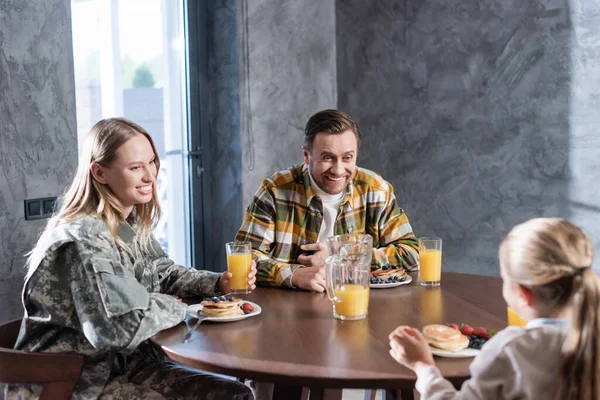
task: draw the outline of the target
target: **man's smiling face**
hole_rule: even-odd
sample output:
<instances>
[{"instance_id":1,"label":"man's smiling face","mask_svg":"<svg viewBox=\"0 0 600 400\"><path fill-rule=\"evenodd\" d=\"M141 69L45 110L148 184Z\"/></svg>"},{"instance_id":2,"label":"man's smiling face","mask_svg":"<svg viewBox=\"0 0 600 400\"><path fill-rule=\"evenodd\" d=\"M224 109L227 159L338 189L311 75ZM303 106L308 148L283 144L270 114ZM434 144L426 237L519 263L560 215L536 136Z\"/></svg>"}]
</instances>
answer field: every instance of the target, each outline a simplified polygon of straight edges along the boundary
<instances>
[{"instance_id":1,"label":"man's smiling face","mask_svg":"<svg viewBox=\"0 0 600 400\"><path fill-rule=\"evenodd\" d=\"M353 176L356 166L356 160L358 148L358 143L355 135L350 129L340 133L328 133L322 132L317 134L314 138L310 152L306 147L303 147L304 159L314 180L321 189L325 192L333 195L341 193L349 183Z\"/></svg>"}]
</instances>

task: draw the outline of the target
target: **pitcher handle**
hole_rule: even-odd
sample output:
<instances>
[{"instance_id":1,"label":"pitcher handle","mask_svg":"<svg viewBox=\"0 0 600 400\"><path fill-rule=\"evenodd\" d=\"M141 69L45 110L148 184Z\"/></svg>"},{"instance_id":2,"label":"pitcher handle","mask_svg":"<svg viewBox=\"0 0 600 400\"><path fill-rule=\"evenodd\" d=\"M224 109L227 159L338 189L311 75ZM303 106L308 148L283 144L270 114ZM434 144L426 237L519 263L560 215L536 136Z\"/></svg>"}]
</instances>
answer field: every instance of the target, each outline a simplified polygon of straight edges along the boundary
<instances>
[{"instance_id":1,"label":"pitcher handle","mask_svg":"<svg viewBox=\"0 0 600 400\"><path fill-rule=\"evenodd\" d=\"M325 270L326 274L325 275L326 290L329 300L333 302L339 302L343 299L336 297L334 289L334 270L335 266L341 262L341 258L337 256L330 256L326 259L325 266Z\"/></svg>"}]
</instances>

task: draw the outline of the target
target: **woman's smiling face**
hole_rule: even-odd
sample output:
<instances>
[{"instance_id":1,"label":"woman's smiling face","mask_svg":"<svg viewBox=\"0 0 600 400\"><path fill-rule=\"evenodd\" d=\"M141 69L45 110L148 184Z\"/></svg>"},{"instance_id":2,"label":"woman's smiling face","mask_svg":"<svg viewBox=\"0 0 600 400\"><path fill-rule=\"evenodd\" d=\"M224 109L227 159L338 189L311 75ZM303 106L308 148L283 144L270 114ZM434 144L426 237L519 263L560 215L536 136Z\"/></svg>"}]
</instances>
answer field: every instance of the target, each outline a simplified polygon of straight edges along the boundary
<instances>
[{"instance_id":1,"label":"woman's smiling face","mask_svg":"<svg viewBox=\"0 0 600 400\"><path fill-rule=\"evenodd\" d=\"M124 143L117 151L114 161L110 166L106 167L96 166L99 170L95 175L97 180L104 184L108 185L111 190L118 199L124 209L124 216L128 215L136 204L144 204L152 200L155 183L158 171L156 156L148 139L143 134L138 134Z\"/></svg>"}]
</instances>

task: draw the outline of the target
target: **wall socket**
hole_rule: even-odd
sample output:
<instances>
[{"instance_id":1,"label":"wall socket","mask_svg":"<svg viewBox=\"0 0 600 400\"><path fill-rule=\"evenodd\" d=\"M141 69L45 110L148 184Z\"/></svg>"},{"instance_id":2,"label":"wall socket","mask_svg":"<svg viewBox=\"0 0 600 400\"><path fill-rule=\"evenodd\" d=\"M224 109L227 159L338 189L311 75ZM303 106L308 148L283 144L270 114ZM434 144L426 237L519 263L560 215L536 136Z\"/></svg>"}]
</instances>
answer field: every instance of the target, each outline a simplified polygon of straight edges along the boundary
<instances>
[{"instance_id":1,"label":"wall socket","mask_svg":"<svg viewBox=\"0 0 600 400\"><path fill-rule=\"evenodd\" d=\"M56 202L57 197L45 197L47 198L25 199L24 204L25 220L30 220L45 219L50 217L53 213Z\"/></svg>"}]
</instances>

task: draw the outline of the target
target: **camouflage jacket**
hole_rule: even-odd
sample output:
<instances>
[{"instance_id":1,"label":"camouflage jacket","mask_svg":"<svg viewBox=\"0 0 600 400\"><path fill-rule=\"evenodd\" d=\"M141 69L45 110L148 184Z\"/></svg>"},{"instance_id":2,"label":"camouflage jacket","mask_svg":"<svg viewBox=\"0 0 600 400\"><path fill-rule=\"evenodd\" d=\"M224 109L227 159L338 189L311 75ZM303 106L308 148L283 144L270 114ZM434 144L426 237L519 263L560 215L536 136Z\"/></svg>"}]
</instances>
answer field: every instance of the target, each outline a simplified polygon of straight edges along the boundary
<instances>
[{"instance_id":1,"label":"camouflage jacket","mask_svg":"<svg viewBox=\"0 0 600 400\"><path fill-rule=\"evenodd\" d=\"M98 216L90 215L75 222L62 224L41 237L33 254L22 296L24 311L23 323L15 348L32 352L69 352L82 354L85 358L82 374L76 384L73 399L97 399L110 377L118 376L130 364L151 356L149 344L144 342L158 332L178 324L185 319L187 306L172 296L188 297L214 294L220 274L192 269L174 264L165 254L154 239L150 251L136 257L115 242L106 225ZM23 386L10 386L7 398L38 398L39 389ZM119 238L132 247L133 228L124 222L118 233Z\"/></svg>"}]
</instances>

